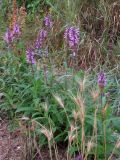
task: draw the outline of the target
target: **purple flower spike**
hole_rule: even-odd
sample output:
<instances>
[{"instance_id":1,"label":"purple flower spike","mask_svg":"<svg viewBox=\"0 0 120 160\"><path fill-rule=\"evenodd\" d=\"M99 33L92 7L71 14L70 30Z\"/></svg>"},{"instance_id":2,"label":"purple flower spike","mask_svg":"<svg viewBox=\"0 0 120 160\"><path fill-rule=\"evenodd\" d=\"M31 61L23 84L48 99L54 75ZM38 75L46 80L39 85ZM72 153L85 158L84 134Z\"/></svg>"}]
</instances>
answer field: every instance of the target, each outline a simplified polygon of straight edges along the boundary
<instances>
[{"instance_id":1,"label":"purple flower spike","mask_svg":"<svg viewBox=\"0 0 120 160\"><path fill-rule=\"evenodd\" d=\"M75 159L76 160L83 160L83 159L82 155L78 155Z\"/></svg>"},{"instance_id":2,"label":"purple flower spike","mask_svg":"<svg viewBox=\"0 0 120 160\"><path fill-rule=\"evenodd\" d=\"M13 33L15 36L19 36L20 34L20 28L18 24L15 24L13 28Z\"/></svg>"},{"instance_id":3,"label":"purple flower spike","mask_svg":"<svg viewBox=\"0 0 120 160\"><path fill-rule=\"evenodd\" d=\"M44 18L44 22L43 20L45 26L49 28L51 28L53 24L52 20L51 19L51 15L50 14L48 15Z\"/></svg>"},{"instance_id":4,"label":"purple flower spike","mask_svg":"<svg viewBox=\"0 0 120 160\"><path fill-rule=\"evenodd\" d=\"M13 31L10 30L10 28L8 28L5 34L4 39L6 42L8 44L12 42L13 42L14 39L20 35L20 28L18 24L15 24L13 28Z\"/></svg>"},{"instance_id":5,"label":"purple flower spike","mask_svg":"<svg viewBox=\"0 0 120 160\"><path fill-rule=\"evenodd\" d=\"M80 33L79 28L73 27L70 27L66 28L66 29L64 33L64 37L66 41L71 49L74 48L76 48L78 45L80 40L79 33Z\"/></svg>"},{"instance_id":6,"label":"purple flower spike","mask_svg":"<svg viewBox=\"0 0 120 160\"><path fill-rule=\"evenodd\" d=\"M100 88L104 88L106 86L107 82L106 77L104 72L100 72L98 76L98 84Z\"/></svg>"},{"instance_id":7,"label":"purple flower spike","mask_svg":"<svg viewBox=\"0 0 120 160\"><path fill-rule=\"evenodd\" d=\"M33 49L29 48L28 50L27 48L26 54L26 58L28 63L33 64L37 63L36 62L34 57L34 53Z\"/></svg>"},{"instance_id":8,"label":"purple flower spike","mask_svg":"<svg viewBox=\"0 0 120 160\"><path fill-rule=\"evenodd\" d=\"M45 39L47 36L47 31L43 29L42 28L39 32L39 34L35 43L35 48L38 49L42 48L43 43Z\"/></svg>"},{"instance_id":9,"label":"purple flower spike","mask_svg":"<svg viewBox=\"0 0 120 160\"><path fill-rule=\"evenodd\" d=\"M7 44L11 43L12 42L13 42L14 37L12 32L11 32L9 28L8 28L5 34L4 39Z\"/></svg>"}]
</instances>

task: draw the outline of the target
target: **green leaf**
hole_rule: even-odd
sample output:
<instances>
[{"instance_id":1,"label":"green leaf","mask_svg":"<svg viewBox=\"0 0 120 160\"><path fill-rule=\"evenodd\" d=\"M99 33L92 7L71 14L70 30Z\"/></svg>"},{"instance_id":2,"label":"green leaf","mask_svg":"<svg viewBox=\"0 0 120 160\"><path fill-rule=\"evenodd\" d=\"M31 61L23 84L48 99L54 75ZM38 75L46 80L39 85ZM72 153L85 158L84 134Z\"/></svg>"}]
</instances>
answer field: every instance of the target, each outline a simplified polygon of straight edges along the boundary
<instances>
[{"instance_id":1,"label":"green leaf","mask_svg":"<svg viewBox=\"0 0 120 160\"><path fill-rule=\"evenodd\" d=\"M33 107L29 106L29 107L24 106L20 106L18 107L17 108L16 113L21 112L28 111L29 112L34 111Z\"/></svg>"}]
</instances>

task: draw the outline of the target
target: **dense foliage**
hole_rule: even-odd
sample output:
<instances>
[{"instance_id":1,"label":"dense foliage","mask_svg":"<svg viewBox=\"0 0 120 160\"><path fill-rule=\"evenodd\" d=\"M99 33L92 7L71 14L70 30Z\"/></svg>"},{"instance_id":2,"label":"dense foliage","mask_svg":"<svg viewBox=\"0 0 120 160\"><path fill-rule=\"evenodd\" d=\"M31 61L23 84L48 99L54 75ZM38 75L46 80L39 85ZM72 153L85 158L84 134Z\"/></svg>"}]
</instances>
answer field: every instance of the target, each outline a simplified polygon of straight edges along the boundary
<instances>
[{"instance_id":1,"label":"dense foliage","mask_svg":"<svg viewBox=\"0 0 120 160\"><path fill-rule=\"evenodd\" d=\"M120 40L119 2L93 1L88 1L70 0L66 1L42 0L21 2L13 0L13 4L11 1L4 1L2 4L3 9L0 17L2 22L1 31L0 68L0 107L1 113L6 113L10 123L10 131L12 132L19 129L22 135L30 139L26 142L28 146L25 159L34 159L35 150L40 156L39 148L48 146L51 160L53 159L54 152L56 160L59 160L59 149L63 144L66 155L66 159L87 160L97 159L102 160L112 160L120 157L120 130L119 126L120 122L120 103L119 99L120 95L120 63L119 59L120 51ZM7 24L5 24L4 19L7 15ZM4 119L4 114L0 116Z\"/></svg>"}]
</instances>

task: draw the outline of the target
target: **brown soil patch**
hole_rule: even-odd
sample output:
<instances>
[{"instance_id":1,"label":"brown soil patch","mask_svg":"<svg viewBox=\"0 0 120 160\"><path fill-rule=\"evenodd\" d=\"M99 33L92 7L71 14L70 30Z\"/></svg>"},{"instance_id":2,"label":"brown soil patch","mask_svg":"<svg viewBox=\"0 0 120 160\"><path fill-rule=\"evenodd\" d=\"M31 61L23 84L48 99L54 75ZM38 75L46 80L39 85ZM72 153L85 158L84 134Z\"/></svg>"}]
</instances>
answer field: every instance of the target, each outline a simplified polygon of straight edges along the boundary
<instances>
[{"instance_id":1,"label":"brown soil patch","mask_svg":"<svg viewBox=\"0 0 120 160\"><path fill-rule=\"evenodd\" d=\"M0 160L21 160L22 147L21 146L20 138L19 136L15 136L15 137L9 133L7 127L8 129L8 123L3 121L1 122L0 123Z\"/></svg>"},{"instance_id":2,"label":"brown soil patch","mask_svg":"<svg viewBox=\"0 0 120 160\"><path fill-rule=\"evenodd\" d=\"M8 130L8 122L6 121L1 121L0 119L0 160L33 160L31 159L22 158L24 157L24 153L26 152L25 148L25 144L26 142L24 141L22 136L21 135L19 130L15 131L14 133L10 133ZM39 153L38 155L37 150L35 154L36 154L36 155L34 160L50 160L49 151L50 150L47 148L42 149L39 150L41 154L42 159L41 157L40 159ZM58 154L58 158L61 160L66 160L65 152L65 148L59 148ZM53 160L57 160L56 159L54 155L54 150L53 152Z\"/></svg>"}]
</instances>

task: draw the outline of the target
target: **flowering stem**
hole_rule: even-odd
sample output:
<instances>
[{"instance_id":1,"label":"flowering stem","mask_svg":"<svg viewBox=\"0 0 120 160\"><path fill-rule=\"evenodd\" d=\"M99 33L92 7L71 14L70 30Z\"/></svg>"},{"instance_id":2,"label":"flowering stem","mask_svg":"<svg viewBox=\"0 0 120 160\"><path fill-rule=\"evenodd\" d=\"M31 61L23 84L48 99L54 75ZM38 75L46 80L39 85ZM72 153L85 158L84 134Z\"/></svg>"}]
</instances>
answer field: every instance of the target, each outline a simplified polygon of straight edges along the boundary
<instances>
[{"instance_id":1,"label":"flowering stem","mask_svg":"<svg viewBox=\"0 0 120 160\"><path fill-rule=\"evenodd\" d=\"M106 160L106 130L105 117L104 112L102 116L103 116L102 119L103 129L103 133L104 139L103 137L104 150L104 156L105 160ZM101 90L101 109L103 109L102 107L103 105L103 101L102 103L103 97L103 92Z\"/></svg>"},{"instance_id":2,"label":"flowering stem","mask_svg":"<svg viewBox=\"0 0 120 160\"><path fill-rule=\"evenodd\" d=\"M100 94L100 98L101 108L102 109L103 104L102 103L103 95L102 91Z\"/></svg>"},{"instance_id":3,"label":"flowering stem","mask_svg":"<svg viewBox=\"0 0 120 160\"><path fill-rule=\"evenodd\" d=\"M44 66L44 75L46 86L47 84L47 70L45 64Z\"/></svg>"},{"instance_id":4,"label":"flowering stem","mask_svg":"<svg viewBox=\"0 0 120 160\"><path fill-rule=\"evenodd\" d=\"M105 155L105 160L106 160L107 156L106 158L106 124L104 120L103 124L103 128L104 136L104 155L105 153L104 157Z\"/></svg>"},{"instance_id":5,"label":"flowering stem","mask_svg":"<svg viewBox=\"0 0 120 160\"><path fill-rule=\"evenodd\" d=\"M34 69L32 63L31 64L32 74L34 78Z\"/></svg>"}]
</instances>

